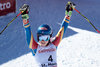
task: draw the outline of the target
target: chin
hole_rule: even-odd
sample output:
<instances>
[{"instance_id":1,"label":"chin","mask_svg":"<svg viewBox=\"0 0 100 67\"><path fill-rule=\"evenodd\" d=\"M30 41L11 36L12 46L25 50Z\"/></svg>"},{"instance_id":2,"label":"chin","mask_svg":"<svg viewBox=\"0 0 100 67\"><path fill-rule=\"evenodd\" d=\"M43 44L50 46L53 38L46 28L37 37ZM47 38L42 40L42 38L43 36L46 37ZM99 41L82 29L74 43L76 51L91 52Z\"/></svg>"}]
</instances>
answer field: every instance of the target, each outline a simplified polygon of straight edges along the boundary
<instances>
[{"instance_id":1,"label":"chin","mask_svg":"<svg viewBox=\"0 0 100 67\"><path fill-rule=\"evenodd\" d=\"M40 45L44 47L47 45Z\"/></svg>"}]
</instances>

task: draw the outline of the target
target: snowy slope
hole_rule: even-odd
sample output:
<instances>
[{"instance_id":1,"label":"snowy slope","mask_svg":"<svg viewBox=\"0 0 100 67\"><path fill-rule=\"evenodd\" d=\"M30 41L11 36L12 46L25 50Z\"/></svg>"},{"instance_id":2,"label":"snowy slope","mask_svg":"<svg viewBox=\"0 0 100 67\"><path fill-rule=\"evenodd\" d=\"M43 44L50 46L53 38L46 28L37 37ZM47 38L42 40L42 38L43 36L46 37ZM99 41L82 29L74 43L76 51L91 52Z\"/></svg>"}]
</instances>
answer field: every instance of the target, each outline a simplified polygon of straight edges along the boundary
<instances>
[{"instance_id":1,"label":"snowy slope","mask_svg":"<svg viewBox=\"0 0 100 67\"><path fill-rule=\"evenodd\" d=\"M73 14L70 22L69 27L64 35L64 38L60 44L60 45L58 48L58 59L59 67L100 67L100 59L99 61L100 55L100 37L99 39L100 34L98 34L86 20L77 13L78 12L73 11ZM34 58L30 52L26 43L24 31L24 28L23 28L21 16L20 16L2 33L4 34L0 35L0 67L29 67L36 66L36 61L35 63ZM36 39L36 32L37 28L40 24L47 23L51 26L54 32L53 31L53 35L57 35L56 34L60 27L59 22L60 24L63 19L64 15L64 9L67 1L65 0L17 0L17 9L16 14L11 14L6 16L0 17L0 32L8 22L19 13L19 7L25 3L29 4L30 8L30 22L33 34L35 39ZM100 18L99 11L100 13L99 5L100 1L98 0L71 0L77 4L76 9L77 9L81 12L88 18L90 19L95 26L99 29L100 29L99 16Z\"/></svg>"},{"instance_id":2,"label":"snowy slope","mask_svg":"<svg viewBox=\"0 0 100 67\"><path fill-rule=\"evenodd\" d=\"M93 32L91 32L84 30L72 27L69 26L69 28L77 32L78 32L78 34L65 38L64 38L60 44L60 47L59 45L57 54L58 60L58 67L100 67L100 59L99 61L100 55L100 45L97 43L100 43L100 38L98 38L100 35ZM27 53L29 54L26 54L22 56L12 60L8 62L1 65L1 67L36 67L36 61L35 63L34 58L31 53Z\"/></svg>"}]
</instances>

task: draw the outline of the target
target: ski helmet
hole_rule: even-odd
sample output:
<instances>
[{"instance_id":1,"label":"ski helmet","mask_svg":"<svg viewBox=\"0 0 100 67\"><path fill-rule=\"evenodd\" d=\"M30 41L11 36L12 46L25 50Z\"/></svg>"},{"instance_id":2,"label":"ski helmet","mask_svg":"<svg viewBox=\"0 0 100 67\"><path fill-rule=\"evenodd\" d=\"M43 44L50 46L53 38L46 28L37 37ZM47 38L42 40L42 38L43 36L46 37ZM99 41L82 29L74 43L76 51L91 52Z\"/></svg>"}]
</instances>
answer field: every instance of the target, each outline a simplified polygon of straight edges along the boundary
<instances>
[{"instance_id":1,"label":"ski helmet","mask_svg":"<svg viewBox=\"0 0 100 67\"><path fill-rule=\"evenodd\" d=\"M44 25L41 25L38 27L37 34L44 35L51 35L52 33L50 26L46 24L42 24Z\"/></svg>"}]
</instances>

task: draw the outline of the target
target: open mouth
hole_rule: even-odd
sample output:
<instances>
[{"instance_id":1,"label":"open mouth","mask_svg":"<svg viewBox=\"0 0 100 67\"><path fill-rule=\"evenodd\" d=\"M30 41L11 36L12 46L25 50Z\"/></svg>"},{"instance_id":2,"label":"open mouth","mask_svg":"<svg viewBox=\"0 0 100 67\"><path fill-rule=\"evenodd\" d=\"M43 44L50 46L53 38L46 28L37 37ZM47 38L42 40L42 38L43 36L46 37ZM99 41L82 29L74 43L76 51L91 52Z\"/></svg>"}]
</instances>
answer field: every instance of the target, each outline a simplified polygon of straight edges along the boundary
<instances>
[{"instance_id":1,"label":"open mouth","mask_svg":"<svg viewBox=\"0 0 100 67\"><path fill-rule=\"evenodd\" d=\"M45 42L41 42L41 44L45 44Z\"/></svg>"}]
</instances>

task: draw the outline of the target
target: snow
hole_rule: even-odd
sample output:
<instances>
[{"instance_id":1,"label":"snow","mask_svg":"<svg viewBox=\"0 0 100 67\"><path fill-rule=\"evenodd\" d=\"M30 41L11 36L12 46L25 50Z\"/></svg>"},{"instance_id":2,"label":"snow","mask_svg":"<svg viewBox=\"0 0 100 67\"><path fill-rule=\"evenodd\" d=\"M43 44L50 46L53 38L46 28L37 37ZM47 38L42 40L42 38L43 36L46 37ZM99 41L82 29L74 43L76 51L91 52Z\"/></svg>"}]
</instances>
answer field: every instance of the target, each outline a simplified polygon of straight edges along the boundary
<instances>
[{"instance_id":1,"label":"snow","mask_svg":"<svg viewBox=\"0 0 100 67\"><path fill-rule=\"evenodd\" d=\"M99 67L100 65L100 59L99 61L100 55L100 45L97 43L100 43L100 38L98 38L100 35L96 33L85 30L80 29L73 27L69 26L69 28L77 32L78 32L78 34L65 38L62 40L58 48L57 55L58 61L57 59L58 63L58 67ZM7 66L12 67L36 67L36 61L35 63L34 58L31 53L27 53L29 54L26 54L22 56L15 59L11 60L8 62L1 65L1 67L9 67Z\"/></svg>"},{"instance_id":2,"label":"snow","mask_svg":"<svg viewBox=\"0 0 100 67\"><path fill-rule=\"evenodd\" d=\"M69 26L64 35L64 37L60 44L58 48L57 55L57 57L58 67L100 67L100 59L99 61L100 55L100 34L96 32L90 24L81 16L75 11L73 11L73 12ZM35 67L37 66L37 62L35 62L34 58L31 53L30 50L27 45L25 37L24 30L21 17L20 15L18 18L13 21L10 25L0 36L0 67ZM39 25L46 23L47 23L52 27L53 31L53 37L57 33L60 27L61 21L63 20L66 2L69 0L63 0L24 0L17 0L17 10L15 14L9 14L5 16L1 16L0 19L0 31L4 28L6 24L14 18L19 12L19 7L25 3L29 4L30 8L30 22L34 38L35 38L36 41L36 34L35 34ZM99 20L100 22L99 16L100 18L99 11L100 13L99 5L100 1L98 0L76 0L72 0L77 4L76 9L78 10L84 15L96 26L99 31L100 29L100 25Z\"/></svg>"},{"instance_id":3,"label":"snow","mask_svg":"<svg viewBox=\"0 0 100 67\"><path fill-rule=\"evenodd\" d=\"M100 44L99 46L100 40L99 42L100 38L98 38L100 35L89 31L83 30L76 28L72 27L68 27L71 29L77 32L78 32L78 34L71 36L67 38L64 38L61 43L58 50L58 54L60 54L58 60L60 65L58 66L62 67L66 66L64 67L98 67L100 66L100 62L99 57L100 59L100 54L99 49L100 51Z\"/></svg>"}]
</instances>

